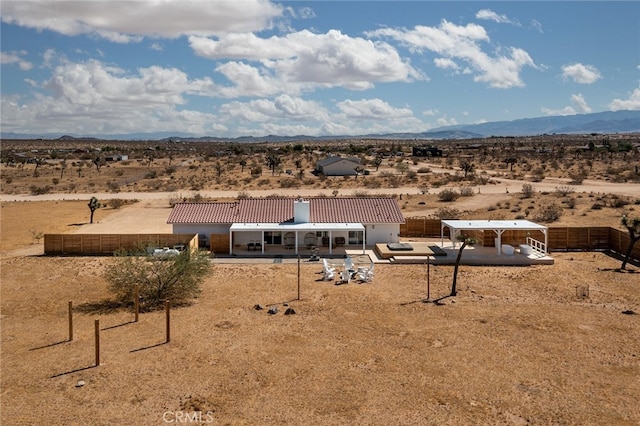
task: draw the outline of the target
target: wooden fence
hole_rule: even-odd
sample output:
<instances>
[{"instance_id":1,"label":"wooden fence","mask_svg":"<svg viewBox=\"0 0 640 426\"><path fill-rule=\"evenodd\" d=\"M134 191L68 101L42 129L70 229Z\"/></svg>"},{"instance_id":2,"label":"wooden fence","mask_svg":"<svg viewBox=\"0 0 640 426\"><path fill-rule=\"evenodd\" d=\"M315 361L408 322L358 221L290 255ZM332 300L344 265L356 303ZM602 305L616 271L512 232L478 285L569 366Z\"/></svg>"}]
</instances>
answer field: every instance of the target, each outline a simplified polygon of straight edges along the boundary
<instances>
[{"instance_id":1,"label":"wooden fence","mask_svg":"<svg viewBox=\"0 0 640 426\"><path fill-rule=\"evenodd\" d=\"M628 232L609 227L548 227L548 251L584 251L609 250L619 253L626 254L630 238ZM441 220L422 217L406 218L405 224L400 224L400 236L407 238L440 238L441 226ZM539 240L543 238L540 231L532 231L508 230L501 235L501 241L506 244L516 245L524 243L527 235ZM495 234L493 231L476 231L472 236L484 246L493 246ZM630 258L640 261L640 244L636 244ZM444 228L445 237L449 238L449 228Z\"/></svg>"},{"instance_id":2,"label":"wooden fence","mask_svg":"<svg viewBox=\"0 0 640 426\"><path fill-rule=\"evenodd\" d=\"M198 250L198 236L191 234L44 234L44 255L111 255L115 252L121 250L133 251L142 250L148 247L172 247L182 245L185 249Z\"/></svg>"}]
</instances>

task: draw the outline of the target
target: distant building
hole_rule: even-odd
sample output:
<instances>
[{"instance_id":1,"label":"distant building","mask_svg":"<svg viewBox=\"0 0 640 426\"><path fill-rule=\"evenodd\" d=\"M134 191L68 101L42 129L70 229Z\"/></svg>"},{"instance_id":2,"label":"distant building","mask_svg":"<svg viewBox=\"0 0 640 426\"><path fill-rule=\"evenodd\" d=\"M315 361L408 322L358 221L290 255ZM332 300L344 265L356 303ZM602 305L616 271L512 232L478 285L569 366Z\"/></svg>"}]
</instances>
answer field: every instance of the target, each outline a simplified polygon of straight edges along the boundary
<instances>
[{"instance_id":1,"label":"distant building","mask_svg":"<svg viewBox=\"0 0 640 426\"><path fill-rule=\"evenodd\" d=\"M338 156L332 156L322 160L319 160L316 164L315 170L319 173L321 173L327 176L348 176L357 174L356 168L362 166L359 158L345 158Z\"/></svg>"},{"instance_id":2,"label":"distant building","mask_svg":"<svg viewBox=\"0 0 640 426\"><path fill-rule=\"evenodd\" d=\"M418 157L442 157L442 150L432 146L417 146L412 148L412 155Z\"/></svg>"}]
</instances>

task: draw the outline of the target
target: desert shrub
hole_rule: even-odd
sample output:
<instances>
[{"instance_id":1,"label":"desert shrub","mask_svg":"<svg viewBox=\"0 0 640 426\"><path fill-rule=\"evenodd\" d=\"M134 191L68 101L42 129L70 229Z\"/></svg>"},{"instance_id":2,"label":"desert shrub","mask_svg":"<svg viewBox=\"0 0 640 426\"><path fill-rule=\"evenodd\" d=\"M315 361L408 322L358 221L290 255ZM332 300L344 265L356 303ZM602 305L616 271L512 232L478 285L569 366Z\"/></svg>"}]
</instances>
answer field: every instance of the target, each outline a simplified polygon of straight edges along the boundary
<instances>
[{"instance_id":1,"label":"desert shrub","mask_svg":"<svg viewBox=\"0 0 640 426\"><path fill-rule=\"evenodd\" d=\"M210 269L210 264L207 253L184 251L178 255L169 259L150 256L128 256L123 253L118 253L115 266L106 269L105 278L109 284L109 290L114 294L117 301L124 304L132 303L137 285L141 302L140 308L143 311L150 311L163 307L166 300L171 300L171 304L178 305L186 303L198 296L201 290L200 285Z\"/></svg>"},{"instance_id":2,"label":"desert shrub","mask_svg":"<svg viewBox=\"0 0 640 426\"><path fill-rule=\"evenodd\" d=\"M472 187L466 186L467 187L462 187L460 190L460 196L466 197L470 197L475 195L475 193Z\"/></svg>"},{"instance_id":3,"label":"desert shrub","mask_svg":"<svg viewBox=\"0 0 640 426\"><path fill-rule=\"evenodd\" d=\"M109 190L115 192L119 192L120 188L120 185L114 180L109 180L111 181L107 181L106 185Z\"/></svg>"},{"instance_id":4,"label":"desert shrub","mask_svg":"<svg viewBox=\"0 0 640 426\"><path fill-rule=\"evenodd\" d=\"M240 191L237 195L237 199L239 200L242 199L246 199L250 198L250 196L248 192L244 191Z\"/></svg>"},{"instance_id":5,"label":"desert shrub","mask_svg":"<svg viewBox=\"0 0 640 426\"><path fill-rule=\"evenodd\" d=\"M451 202L455 201L459 197L460 193L452 189L444 189L438 193L438 199L441 201L447 202Z\"/></svg>"},{"instance_id":6,"label":"desert shrub","mask_svg":"<svg viewBox=\"0 0 640 426\"><path fill-rule=\"evenodd\" d=\"M417 173L424 174L432 172L430 171L432 170L428 167L421 167L417 169Z\"/></svg>"},{"instance_id":7,"label":"desert shrub","mask_svg":"<svg viewBox=\"0 0 640 426\"><path fill-rule=\"evenodd\" d=\"M11 177L6 177L5 179L5 183L7 184L11 184L13 181Z\"/></svg>"},{"instance_id":8,"label":"desert shrub","mask_svg":"<svg viewBox=\"0 0 640 426\"><path fill-rule=\"evenodd\" d=\"M629 201L623 198L616 195L612 195L608 202L608 205L613 208L620 208L625 206L629 204Z\"/></svg>"},{"instance_id":9,"label":"desert shrub","mask_svg":"<svg viewBox=\"0 0 640 426\"><path fill-rule=\"evenodd\" d=\"M563 211L562 207L554 203L549 203L541 206L536 212L534 216L534 220L541 222L550 223L555 221L559 219L562 215Z\"/></svg>"},{"instance_id":10,"label":"desert shrub","mask_svg":"<svg viewBox=\"0 0 640 426\"><path fill-rule=\"evenodd\" d=\"M575 191L572 187L568 186L561 186L555 188L555 193L556 195L565 197L570 194L574 193Z\"/></svg>"},{"instance_id":11,"label":"desert shrub","mask_svg":"<svg viewBox=\"0 0 640 426\"><path fill-rule=\"evenodd\" d=\"M601 210L603 207L603 205L597 202L593 204L592 203L591 209L594 210Z\"/></svg>"},{"instance_id":12,"label":"desert shrub","mask_svg":"<svg viewBox=\"0 0 640 426\"><path fill-rule=\"evenodd\" d=\"M31 195L41 195L46 194L50 192L52 188L48 185L46 185L41 187L34 185L32 185L29 187Z\"/></svg>"},{"instance_id":13,"label":"desert shrub","mask_svg":"<svg viewBox=\"0 0 640 426\"><path fill-rule=\"evenodd\" d=\"M432 216L439 219L455 219L461 216L461 211L453 207L441 207L434 212Z\"/></svg>"},{"instance_id":14,"label":"desert shrub","mask_svg":"<svg viewBox=\"0 0 640 426\"><path fill-rule=\"evenodd\" d=\"M116 176L120 177L123 176L124 172L123 170L118 170L114 173L116 173Z\"/></svg>"},{"instance_id":15,"label":"desert shrub","mask_svg":"<svg viewBox=\"0 0 640 426\"><path fill-rule=\"evenodd\" d=\"M299 184L297 180L292 178L287 178L289 179L284 179L280 181L280 187L283 188L296 188L300 185Z\"/></svg>"},{"instance_id":16,"label":"desert shrub","mask_svg":"<svg viewBox=\"0 0 640 426\"><path fill-rule=\"evenodd\" d=\"M124 205L126 204L125 200L119 199L110 199L107 204L110 208L114 209L118 209Z\"/></svg>"},{"instance_id":17,"label":"desert shrub","mask_svg":"<svg viewBox=\"0 0 640 426\"><path fill-rule=\"evenodd\" d=\"M155 179L157 176L157 171L153 170L150 170L146 172L144 176L145 179Z\"/></svg>"},{"instance_id":18,"label":"desert shrub","mask_svg":"<svg viewBox=\"0 0 640 426\"><path fill-rule=\"evenodd\" d=\"M368 192L366 191L360 190L356 190L352 193L354 197L365 198L370 196Z\"/></svg>"},{"instance_id":19,"label":"desert shrub","mask_svg":"<svg viewBox=\"0 0 640 426\"><path fill-rule=\"evenodd\" d=\"M526 183L522 185L521 194L522 194L522 198L530 198L533 196L534 190L532 185L528 183Z\"/></svg>"},{"instance_id":20,"label":"desert shrub","mask_svg":"<svg viewBox=\"0 0 640 426\"><path fill-rule=\"evenodd\" d=\"M376 178L372 178L370 179L366 179L364 182L364 186L367 188L373 189L382 187L382 183Z\"/></svg>"}]
</instances>

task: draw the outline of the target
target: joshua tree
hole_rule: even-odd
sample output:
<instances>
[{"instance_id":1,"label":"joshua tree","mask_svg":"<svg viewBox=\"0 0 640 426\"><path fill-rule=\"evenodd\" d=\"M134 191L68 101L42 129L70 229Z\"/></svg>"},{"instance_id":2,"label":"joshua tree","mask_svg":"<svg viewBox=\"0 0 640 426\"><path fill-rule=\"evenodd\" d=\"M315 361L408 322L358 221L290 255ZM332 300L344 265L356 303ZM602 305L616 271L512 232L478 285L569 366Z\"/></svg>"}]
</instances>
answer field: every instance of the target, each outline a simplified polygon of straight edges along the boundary
<instances>
[{"instance_id":1,"label":"joshua tree","mask_svg":"<svg viewBox=\"0 0 640 426\"><path fill-rule=\"evenodd\" d=\"M517 159L512 157L508 158L503 161L508 164L510 167L510 172L513 172L513 166L516 162L517 164Z\"/></svg>"},{"instance_id":2,"label":"joshua tree","mask_svg":"<svg viewBox=\"0 0 640 426\"><path fill-rule=\"evenodd\" d=\"M464 172L464 179L466 179L468 174L473 172L475 170L475 166L471 163L466 161L462 161L460 165L461 170Z\"/></svg>"},{"instance_id":3,"label":"joshua tree","mask_svg":"<svg viewBox=\"0 0 640 426\"><path fill-rule=\"evenodd\" d=\"M621 221L622 225L629 231L630 240L625 257L623 261L620 269L625 270L627 263L631 256L634 247L638 240L640 240L640 217L629 218L625 215L623 215Z\"/></svg>"},{"instance_id":4,"label":"joshua tree","mask_svg":"<svg viewBox=\"0 0 640 426\"><path fill-rule=\"evenodd\" d=\"M462 244L458 252L454 268L453 280L452 287L450 295L452 297L456 296L457 292L456 283L457 285L457 277L459 265L461 260L462 252L467 245L471 246L476 243L475 239L466 236L463 234L458 237L458 239Z\"/></svg>"},{"instance_id":5,"label":"joshua tree","mask_svg":"<svg viewBox=\"0 0 640 426\"><path fill-rule=\"evenodd\" d=\"M91 198L88 204L91 213L90 216L90 222L92 225L95 211L101 207L100 203L96 197L91 197Z\"/></svg>"}]
</instances>

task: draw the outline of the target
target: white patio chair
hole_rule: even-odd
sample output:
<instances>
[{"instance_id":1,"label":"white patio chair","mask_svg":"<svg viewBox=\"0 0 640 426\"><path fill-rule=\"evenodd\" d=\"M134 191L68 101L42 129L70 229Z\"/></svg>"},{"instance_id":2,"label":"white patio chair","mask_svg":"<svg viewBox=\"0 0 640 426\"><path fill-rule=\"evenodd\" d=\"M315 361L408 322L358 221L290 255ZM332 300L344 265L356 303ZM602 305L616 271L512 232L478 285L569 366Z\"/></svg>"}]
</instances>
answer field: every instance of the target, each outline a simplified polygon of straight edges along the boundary
<instances>
[{"instance_id":1,"label":"white patio chair","mask_svg":"<svg viewBox=\"0 0 640 426\"><path fill-rule=\"evenodd\" d=\"M369 267L366 269L362 269L358 271L357 276L358 279L363 282L370 282L373 280L374 274L374 263L371 263Z\"/></svg>"},{"instance_id":2,"label":"white patio chair","mask_svg":"<svg viewBox=\"0 0 640 426\"><path fill-rule=\"evenodd\" d=\"M352 274L352 270L346 269L346 268L340 274L342 283L347 284L350 282Z\"/></svg>"},{"instance_id":3,"label":"white patio chair","mask_svg":"<svg viewBox=\"0 0 640 426\"><path fill-rule=\"evenodd\" d=\"M346 257L344 263L345 264L345 268L350 270L354 270L354 268L353 259L350 257Z\"/></svg>"},{"instance_id":4,"label":"white patio chair","mask_svg":"<svg viewBox=\"0 0 640 426\"><path fill-rule=\"evenodd\" d=\"M335 267L332 266L329 262L327 258L323 258L323 268L322 272L324 281L325 280L333 280L335 275Z\"/></svg>"}]
</instances>

